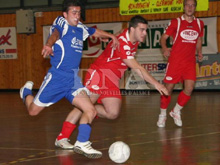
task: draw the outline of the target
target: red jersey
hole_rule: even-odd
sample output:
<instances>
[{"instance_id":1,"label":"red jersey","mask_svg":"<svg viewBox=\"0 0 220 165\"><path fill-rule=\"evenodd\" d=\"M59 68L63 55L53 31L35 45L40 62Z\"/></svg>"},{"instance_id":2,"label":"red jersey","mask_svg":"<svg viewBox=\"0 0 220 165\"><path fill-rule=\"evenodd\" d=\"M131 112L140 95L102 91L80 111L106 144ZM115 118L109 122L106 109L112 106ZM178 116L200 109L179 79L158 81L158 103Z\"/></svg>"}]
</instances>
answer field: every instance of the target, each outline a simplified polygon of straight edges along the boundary
<instances>
[{"instance_id":1,"label":"red jersey","mask_svg":"<svg viewBox=\"0 0 220 165\"><path fill-rule=\"evenodd\" d=\"M112 71L117 77L119 79L123 76L125 71L127 68L126 64L122 61L125 59L134 59L134 56L136 53L138 46L139 43L137 42L134 44L130 42L129 33L128 34L128 29L126 29L118 36L117 37L120 43L120 52L117 47L116 49L115 49L111 47L111 42L109 43L103 52L95 61L91 66L91 68L103 69L107 69Z\"/></svg>"},{"instance_id":2,"label":"red jersey","mask_svg":"<svg viewBox=\"0 0 220 165\"><path fill-rule=\"evenodd\" d=\"M174 61L175 61L175 63L195 62L196 45L198 37L202 37L203 35L204 22L199 19L194 17L193 21L191 22L186 21L182 15L181 17L172 20L167 28L164 33L170 36L172 36L173 40L173 44L170 57L169 58L169 62Z\"/></svg>"}]
</instances>

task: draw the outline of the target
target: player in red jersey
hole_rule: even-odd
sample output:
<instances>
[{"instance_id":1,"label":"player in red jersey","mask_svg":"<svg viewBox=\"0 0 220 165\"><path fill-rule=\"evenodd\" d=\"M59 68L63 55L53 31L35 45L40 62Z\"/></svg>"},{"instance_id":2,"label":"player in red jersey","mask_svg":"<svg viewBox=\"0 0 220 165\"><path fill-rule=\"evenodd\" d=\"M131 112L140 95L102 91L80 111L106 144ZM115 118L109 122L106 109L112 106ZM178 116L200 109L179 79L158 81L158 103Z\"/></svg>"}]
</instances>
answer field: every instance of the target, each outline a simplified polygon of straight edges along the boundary
<instances>
[{"instance_id":1,"label":"player in red jersey","mask_svg":"<svg viewBox=\"0 0 220 165\"><path fill-rule=\"evenodd\" d=\"M202 42L204 23L199 19L194 16L195 11L197 4L197 0L184 0L184 13L181 17L172 20L167 28L161 38L161 43L163 55L168 58L168 62L166 74L164 79L165 85L169 92L169 96L161 96L160 110L161 112L157 123L158 127L165 127L166 115L166 111L171 100L171 95L174 87L177 82L182 82L184 87L180 93L178 97L177 103L170 113L170 115L174 120L175 124L178 126L182 126L182 123L180 111L186 104L189 100L195 84L196 78L196 60L195 55L197 49L198 56L198 60L202 60L203 57L202 52ZM166 41L170 35L173 39L173 44L172 49L166 47Z\"/></svg>"},{"instance_id":2,"label":"player in red jersey","mask_svg":"<svg viewBox=\"0 0 220 165\"><path fill-rule=\"evenodd\" d=\"M144 41L146 37L147 33L147 21L143 17L139 16L134 16L129 23L129 28L124 30L121 34L117 37L120 43L120 47L119 50L111 47L111 44L108 44L107 48L103 52L90 67L85 78L85 85L90 91L92 93L90 97L91 101L95 104L97 102L103 104L96 104L95 107L98 113L99 117L110 119L114 119L118 117L121 107L121 94L119 88L119 81L124 74L124 72L128 67L134 70L141 77L146 81L155 86L155 88L159 91L161 95L167 95L168 93L167 89L155 79L136 61L134 57L136 53L139 43ZM81 114L80 110L75 109L71 111L63 125L62 131L59 135L56 140L56 146L70 149L72 145L67 141L72 133L76 126L75 124Z\"/></svg>"}]
</instances>

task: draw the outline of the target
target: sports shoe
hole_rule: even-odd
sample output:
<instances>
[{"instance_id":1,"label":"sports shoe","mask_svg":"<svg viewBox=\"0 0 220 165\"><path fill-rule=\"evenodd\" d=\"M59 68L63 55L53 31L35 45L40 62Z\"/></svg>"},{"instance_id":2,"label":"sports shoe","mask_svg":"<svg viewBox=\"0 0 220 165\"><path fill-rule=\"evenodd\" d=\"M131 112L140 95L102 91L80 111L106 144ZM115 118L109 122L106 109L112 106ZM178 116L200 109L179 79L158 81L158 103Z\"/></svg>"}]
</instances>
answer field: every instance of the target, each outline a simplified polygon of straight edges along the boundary
<instances>
[{"instance_id":1,"label":"sports shoe","mask_svg":"<svg viewBox=\"0 0 220 165\"><path fill-rule=\"evenodd\" d=\"M79 153L77 154L82 154L88 158L94 159L101 158L102 156L102 152L99 151L92 148L91 144L93 144L90 141L84 142L75 141L77 142L74 145L74 149L73 147L74 152Z\"/></svg>"},{"instance_id":2,"label":"sports shoe","mask_svg":"<svg viewBox=\"0 0 220 165\"><path fill-rule=\"evenodd\" d=\"M157 126L163 128L161 127L165 127L165 123L167 118L165 115L161 115L160 113L159 118L157 122Z\"/></svg>"},{"instance_id":3,"label":"sports shoe","mask_svg":"<svg viewBox=\"0 0 220 165\"><path fill-rule=\"evenodd\" d=\"M66 138L64 138L59 140L57 139L56 138L55 145L55 146L65 149L73 149L74 146L68 142L70 141L70 140Z\"/></svg>"},{"instance_id":4,"label":"sports shoe","mask_svg":"<svg viewBox=\"0 0 220 165\"><path fill-rule=\"evenodd\" d=\"M176 125L181 127L182 126L181 113L179 112L180 113L173 112L173 110L169 113L170 115L174 120L174 122Z\"/></svg>"},{"instance_id":5,"label":"sports shoe","mask_svg":"<svg viewBox=\"0 0 220 165\"><path fill-rule=\"evenodd\" d=\"M27 95L32 95L32 90L34 83L31 81L27 81L23 87L21 88L20 89L20 95L21 99L23 99L24 102Z\"/></svg>"}]
</instances>

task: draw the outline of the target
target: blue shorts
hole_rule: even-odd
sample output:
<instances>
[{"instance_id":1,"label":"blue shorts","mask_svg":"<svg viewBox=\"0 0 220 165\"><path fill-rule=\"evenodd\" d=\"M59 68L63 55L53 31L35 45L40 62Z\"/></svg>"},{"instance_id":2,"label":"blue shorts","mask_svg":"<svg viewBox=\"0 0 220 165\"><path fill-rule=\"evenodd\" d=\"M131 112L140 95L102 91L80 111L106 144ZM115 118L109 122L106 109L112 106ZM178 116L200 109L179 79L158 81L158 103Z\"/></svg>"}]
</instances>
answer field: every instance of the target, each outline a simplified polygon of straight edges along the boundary
<instances>
[{"instance_id":1,"label":"blue shorts","mask_svg":"<svg viewBox=\"0 0 220 165\"><path fill-rule=\"evenodd\" d=\"M81 80L78 76L77 73L69 73L55 69L56 68L51 68L48 72L44 79L44 80L37 94L34 99L34 103L39 106L43 107L47 107L57 102L63 98L65 97L71 104L73 100L76 95L80 93L80 91L85 90L88 94L88 90L82 85Z\"/></svg>"}]
</instances>

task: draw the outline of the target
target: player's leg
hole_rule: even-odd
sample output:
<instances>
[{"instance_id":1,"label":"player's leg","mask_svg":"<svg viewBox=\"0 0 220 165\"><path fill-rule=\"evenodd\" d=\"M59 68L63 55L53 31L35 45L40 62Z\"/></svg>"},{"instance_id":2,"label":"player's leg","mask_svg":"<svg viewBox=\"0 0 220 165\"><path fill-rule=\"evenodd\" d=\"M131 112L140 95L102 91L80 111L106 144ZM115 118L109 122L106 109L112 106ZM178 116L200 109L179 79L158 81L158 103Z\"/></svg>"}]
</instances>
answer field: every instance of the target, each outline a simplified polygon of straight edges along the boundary
<instances>
[{"instance_id":1,"label":"player's leg","mask_svg":"<svg viewBox=\"0 0 220 165\"><path fill-rule=\"evenodd\" d=\"M63 124L62 129L60 133L56 139L55 144L58 147L60 147L64 149L72 149L74 146L68 142L71 140L69 140L72 133L76 128L77 127L76 123L78 122L81 117L82 113L82 111L75 107L68 115ZM100 95L95 94L91 94L90 97L91 102L94 103L96 102L99 96Z\"/></svg>"},{"instance_id":2,"label":"player's leg","mask_svg":"<svg viewBox=\"0 0 220 165\"><path fill-rule=\"evenodd\" d=\"M173 111L177 113L180 112L181 109L186 105L189 100L190 100L193 89L194 89L195 81L191 80L185 80L184 83L184 88L180 93L177 100L176 106L174 107Z\"/></svg>"},{"instance_id":3,"label":"player's leg","mask_svg":"<svg viewBox=\"0 0 220 165\"><path fill-rule=\"evenodd\" d=\"M89 140L90 139L91 129L91 124L97 113L93 104L88 96L87 96L85 91L83 90L73 99L72 104L81 109L83 113L79 122L78 133L77 140L75 144L74 143L74 148L73 148L76 153L82 154L89 158L100 158L102 155L103 154L99 151L92 148L91 143Z\"/></svg>"},{"instance_id":4,"label":"player's leg","mask_svg":"<svg viewBox=\"0 0 220 165\"><path fill-rule=\"evenodd\" d=\"M167 83L166 82L165 86L167 89L169 93L169 95L168 96L162 95L161 94L160 105L160 112L159 117L157 122L157 126L160 127L165 127L165 125L167 117L167 109L169 105L171 100L171 96L173 89L175 86L175 84Z\"/></svg>"},{"instance_id":5,"label":"player's leg","mask_svg":"<svg viewBox=\"0 0 220 165\"><path fill-rule=\"evenodd\" d=\"M106 97L102 99L102 101L103 105L99 104L95 105L95 107L97 111L99 117L103 118L112 119L116 119L119 115L121 107L121 102L122 102L120 98L114 97Z\"/></svg>"},{"instance_id":6,"label":"player's leg","mask_svg":"<svg viewBox=\"0 0 220 165\"><path fill-rule=\"evenodd\" d=\"M40 110L41 112L44 108L45 107L37 106L37 105L33 103L34 98L32 94L32 90L33 86L34 83L30 81L27 81L24 86L20 89L20 96L23 100L23 101L27 108L27 110L29 114L29 115L34 116L40 113Z\"/></svg>"},{"instance_id":7,"label":"player's leg","mask_svg":"<svg viewBox=\"0 0 220 165\"><path fill-rule=\"evenodd\" d=\"M196 73L195 64L191 63L193 64L188 65L184 65L186 66L183 70L182 74L182 78L184 83L184 86L183 91L181 91L178 97L177 102L174 108L170 113L170 116L173 117L174 121L177 126L182 126L181 114L180 112L181 110L186 104L189 100L192 92L193 91L196 79Z\"/></svg>"},{"instance_id":8,"label":"player's leg","mask_svg":"<svg viewBox=\"0 0 220 165\"><path fill-rule=\"evenodd\" d=\"M69 139L72 133L76 128L77 126L76 124L79 120L82 114L82 113L78 108L74 108L68 115L66 119L63 123L61 132L60 132L55 141L55 146L65 149L72 149L74 146L68 142L70 141Z\"/></svg>"},{"instance_id":9,"label":"player's leg","mask_svg":"<svg viewBox=\"0 0 220 165\"><path fill-rule=\"evenodd\" d=\"M182 126L181 114L181 110L187 103L190 99L193 89L194 89L195 81L191 80L185 80L184 83L184 88L180 93L178 97L177 102L173 110L172 110L170 114L174 119L175 124L179 126Z\"/></svg>"}]
</instances>

